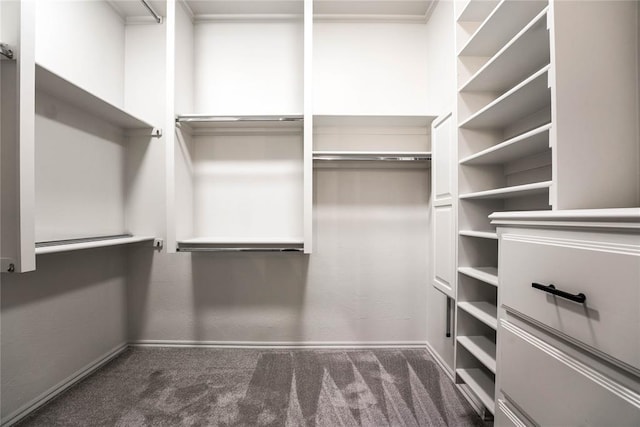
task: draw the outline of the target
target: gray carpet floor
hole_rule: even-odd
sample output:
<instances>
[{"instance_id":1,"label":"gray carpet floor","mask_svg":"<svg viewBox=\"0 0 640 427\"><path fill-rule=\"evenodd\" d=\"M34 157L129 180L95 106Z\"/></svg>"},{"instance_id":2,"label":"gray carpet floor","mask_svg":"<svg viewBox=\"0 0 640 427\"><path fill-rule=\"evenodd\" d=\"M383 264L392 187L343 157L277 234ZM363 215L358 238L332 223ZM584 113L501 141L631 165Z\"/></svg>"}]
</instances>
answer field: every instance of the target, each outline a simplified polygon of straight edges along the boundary
<instances>
[{"instance_id":1,"label":"gray carpet floor","mask_svg":"<svg viewBox=\"0 0 640 427\"><path fill-rule=\"evenodd\" d=\"M324 426L481 426L482 422L451 381L424 350L275 350L160 348L132 348L21 422L20 426Z\"/></svg>"}]
</instances>

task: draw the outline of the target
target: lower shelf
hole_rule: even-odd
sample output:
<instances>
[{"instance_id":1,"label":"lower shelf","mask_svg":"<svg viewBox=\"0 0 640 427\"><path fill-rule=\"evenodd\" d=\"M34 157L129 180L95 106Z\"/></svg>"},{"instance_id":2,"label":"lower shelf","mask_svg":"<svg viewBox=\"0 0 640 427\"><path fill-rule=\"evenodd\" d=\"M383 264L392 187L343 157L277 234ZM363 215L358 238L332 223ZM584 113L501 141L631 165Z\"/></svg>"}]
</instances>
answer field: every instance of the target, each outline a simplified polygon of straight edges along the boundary
<instances>
[{"instance_id":1,"label":"lower shelf","mask_svg":"<svg viewBox=\"0 0 640 427\"><path fill-rule=\"evenodd\" d=\"M472 390L489 411L493 414L495 413L495 401L494 397L495 393L495 383L493 378L480 369L457 369L456 373L461 380Z\"/></svg>"},{"instance_id":2,"label":"lower shelf","mask_svg":"<svg viewBox=\"0 0 640 427\"><path fill-rule=\"evenodd\" d=\"M90 238L41 242L36 243L35 255L38 255L63 252L80 250L137 243L144 242L154 242L154 237L144 236L120 235L115 236L107 236L94 238Z\"/></svg>"},{"instance_id":3,"label":"lower shelf","mask_svg":"<svg viewBox=\"0 0 640 427\"><path fill-rule=\"evenodd\" d=\"M484 336L458 336L457 339L458 343L466 349L476 358L491 371L495 374L496 370L496 345L494 341Z\"/></svg>"}]
</instances>

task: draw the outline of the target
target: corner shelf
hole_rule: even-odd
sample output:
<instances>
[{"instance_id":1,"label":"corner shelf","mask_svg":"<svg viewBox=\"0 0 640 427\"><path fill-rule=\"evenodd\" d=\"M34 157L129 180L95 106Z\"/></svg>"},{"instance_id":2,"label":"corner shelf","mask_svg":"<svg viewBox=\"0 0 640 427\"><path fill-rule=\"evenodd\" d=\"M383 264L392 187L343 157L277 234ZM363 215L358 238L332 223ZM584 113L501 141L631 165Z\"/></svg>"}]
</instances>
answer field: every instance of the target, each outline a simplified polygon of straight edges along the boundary
<instances>
[{"instance_id":1,"label":"corner shelf","mask_svg":"<svg viewBox=\"0 0 640 427\"><path fill-rule=\"evenodd\" d=\"M547 65L477 112L459 125L462 128L476 129L504 127L529 113L535 112L551 104L551 96L548 81L549 66Z\"/></svg>"},{"instance_id":2,"label":"corner shelf","mask_svg":"<svg viewBox=\"0 0 640 427\"><path fill-rule=\"evenodd\" d=\"M497 307L489 302L481 301L465 301L463 302L458 302L458 307L472 316L484 323L488 326L497 331Z\"/></svg>"},{"instance_id":3,"label":"corner shelf","mask_svg":"<svg viewBox=\"0 0 640 427\"><path fill-rule=\"evenodd\" d=\"M497 240L498 236L496 232L494 231L487 231L467 230L462 230L458 232L460 236L472 237L488 239Z\"/></svg>"},{"instance_id":4,"label":"corner shelf","mask_svg":"<svg viewBox=\"0 0 640 427\"><path fill-rule=\"evenodd\" d=\"M503 91L527 74L550 63L549 44L549 33L547 29L547 8L526 26L469 79L459 90L460 92L489 91Z\"/></svg>"},{"instance_id":5,"label":"corner shelf","mask_svg":"<svg viewBox=\"0 0 640 427\"><path fill-rule=\"evenodd\" d=\"M526 25L529 21L543 9L547 3L546 1L531 1L523 2L506 0L502 0L474 33L458 54L458 56L492 56Z\"/></svg>"},{"instance_id":6,"label":"corner shelf","mask_svg":"<svg viewBox=\"0 0 640 427\"><path fill-rule=\"evenodd\" d=\"M155 127L150 123L137 117L90 92L78 86L55 73L40 65L36 64L35 78L36 84L36 89L44 92L70 104L111 124L126 130L133 130L142 129L152 131ZM155 136L159 136L156 132Z\"/></svg>"},{"instance_id":7,"label":"corner shelf","mask_svg":"<svg viewBox=\"0 0 640 427\"><path fill-rule=\"evenodd\" d=\"M130 244L143 242L154 241L154 237L144 236L120 235L116 236L109 236L94 238L76 239L45 242L40 242L36 243L35 255L39 255L64 252L113 246Z\"/></svg>"},{"instance_id":8,"label":"corner shelf","mask_svg":"<svg viewBox=\"0 0 640 427\"><path fill-rule=\"evenodd\" d=\"M549 149L549 133L551 128L551 124L546 124L535 129L529 131L491 147L474 154L461 159L459 163L462 165L487 165L502 164L532 155L537 154Z\"/></svg>"},{"instance_id":9,"label":"corner shelf","mask_svg":"<svg viewBox=\"0 0 640 427\"><path fill-rule=\"evenodd\" d=\"M467 276L481 281L496 287L499 285L498 278L498 271L496 267L459 267L458 272Z\"/></svg>"},{"instance_id":10,"label":"corner shelf","mask_svg":"<svg viewBox=\"0 0 640 427\"><path fill-rule=\"evenodd\" d=\"M514 186L495 189L464 194L460 195L459 198L464 200L471 199L505 199L528 196L538 194L542 194L548 191L552 184L552 181L545 181L534 183Z\"/></svg>"},{"instance_id":11,"label":"corner shelf","mask_svg":"<svg viewBox=\"0 0 640 427\"><path fill-rule=\"evenodd\" d=\"M495 404L494 393L495 383L493 379L483 371L480 369L457 369L456 373L471 389L475 393L486 408L493 414L495 410Z\"/></svg>"},{"instance_id":12,"label":"corner shelf","mask_svg":"<svg viewBox=\"0 0 640 427\"><path fill-rule=\"evenodd\" d=\"M496 345L494 341L484 336L458 336L457 341L465 348L488 369L495 374L496 372Z\"/></svg>"}]
</instances>

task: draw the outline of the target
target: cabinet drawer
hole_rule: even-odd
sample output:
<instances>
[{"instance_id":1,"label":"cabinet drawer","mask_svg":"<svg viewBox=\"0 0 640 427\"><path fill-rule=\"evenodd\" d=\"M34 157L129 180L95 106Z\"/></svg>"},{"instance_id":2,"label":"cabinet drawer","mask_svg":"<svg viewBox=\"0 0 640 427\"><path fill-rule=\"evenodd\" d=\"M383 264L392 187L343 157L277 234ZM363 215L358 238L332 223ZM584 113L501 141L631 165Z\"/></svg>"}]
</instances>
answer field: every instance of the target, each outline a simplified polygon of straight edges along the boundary
<instances>
[{"instance_id":1,"label":"cabinet drawer","mask_svg":"<svg viewBox=\"0 0 640 427\"><path fill-rule=\"evenodd\" d=\"M567 232L553 237L539 237L505 233L501 239L500 280L503 306L510 311L519 313L537 322L541 323L640 370L640 240L638 246L603 242L607 234L591 235ZM573 294L585 293L587 300L583 303L578 303L532 287L532 282L546 286L552 284L558 289ZM575 239L576 234L585 239ZM600 239L588 239L598 235Z\"/></svg>"},{"instance_id":2,"label":"cabinet drawer","mask_svg":"<svg viewBox=\"0 0 640 427\"><path fill-rule=\"evenodd\" d=\"M499 399L496 406L496 414L494 424L497 427L527 427L527 423L526 423L516 415L505 401L501 399Z\"/></svg>"},{"instance_id":3,"label":"cabinet drawer","mask_svg":"<svg viewBox=\"0 0 640 427\"><path fill-rule=\"evenodd\" d=\"M616 383L575 359L513 325L502 320L501 329L500 353L501 359L501 392L526 413L538 426L640 426L640 395Z\"/></svg>"}]
</instances>

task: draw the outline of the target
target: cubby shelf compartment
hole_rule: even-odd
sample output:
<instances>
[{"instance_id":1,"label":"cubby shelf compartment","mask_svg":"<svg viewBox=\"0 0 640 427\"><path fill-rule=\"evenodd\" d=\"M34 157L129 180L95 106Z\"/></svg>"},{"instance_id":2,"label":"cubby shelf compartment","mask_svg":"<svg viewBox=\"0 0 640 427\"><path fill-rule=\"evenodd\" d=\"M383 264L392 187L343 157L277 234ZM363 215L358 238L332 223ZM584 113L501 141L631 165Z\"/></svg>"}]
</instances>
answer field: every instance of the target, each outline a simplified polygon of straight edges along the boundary
<instances>
[{"instance_id":1,"label":"cubby shelf compartment","mask_svg":"<svg viewBox=\"0 0 640 427\"><path fill-rule=\"evenodd\" d=\"M547 8L537 16L469 79L458 91L462 92L493 91L504 91L531 72L549 64L550 60L550 50L549 33L547 29Z\"/></svg>"},{"instance_id":2,"label":"cubby shelf compartment","mask_svg":"<svg viewBox=\"0 0 640 427\"><path fill-rule=\"evenodd\" d=\"M180 252L303 252L303 248L304 244L302 239L279 239L249 238L211 238L204 237L200 238L185 239L177 242L177 251Z\"/></svg>"},{"instance_id":3,"label":"cubby shelf compartment","mask_svg":"<svg viewBox=\"0 0 640 427\"><path fill-rule=\"evenodd\" d=\"M497 268L493 267L459 267L458 272L465 275L476 279L496 287L498 286L498 272Z\"/></svg>"},{"instance_id":4,"label":"cubby shelf compartment","mask_svg":"<svg viewBox=\"0 0 640 427\"><path fill-rule=\"evenodd\" d=\"M462 302L458 302L458 307L472 316L484 323L488 326L495 330L497 329L497 307L489 302L483 301L464 301Z\"/></svg>"},{"instance_id":5,"label":"cubby shelf compartment","mask_svg":"<svg viewBox=\"0 0 640 427\"><path fill-rule=\"evenodd\" d=\"M552 185L552 181L546 181L534 183L514 186L495 189L464 194L460 195L459 198L464 200L469 199L506 199L541 194L548 192L549 187Z\"/></svg>"},{"instance_id":6,"label":"cubby shelf compartment","mask_svg":"<svg viewBox=\"0 0 640 427\"><path fill-rule=\"evenodd\" d=\"M493 165L506 163L532 155L537 154L549 149L549 133L551 128L551 124L546 124L535 129L529 131L462 159L459 163L462 165Z\"/></svg>"},{"instance_id":7,"label":"cubby shelf compartment","mask_svg":"<svg viewBox=\"0 0 640 427\"><path fill-rule=\"evenodd\" d=\"M36 70L35 74L36 88L58 99L66 102L90 114L118 127L129 131L134 130L148 130L150 135L154 128L154 126L148 122L139 118L86 90L78 86L46 68L36 64ZM157 127L153 136L159 136L162 134Z\"/></svg>"},{"instance_id":8,"label":"cubby shelf compartment","mask_svg":"<svg viewBox=\"0 0 640 427\"><path fill-rule=\"evenodd\" d=\"M495 384L494 380L481 369L457 369L456 373L461 380L465 382L478 397L485 407L493 414L495 410L495 403L494 394Z\"/></svg>"},{"instance_id":9,"label":"cubby shelf compartment","mask_svg":"<svg viewBox=\"0 0 640 427\"><path fill-rule=\"evenodd\" d=\"M500 0L469 0L458 17L456 22L479 22L484 20L495 8L499 1Z\"/></svg>"},{"instance_id":10,"label":"cubby shelf compartment","mask_svg":"<svg viewBox=\"0 0 640 427\"><path fill-rule=\"evenodd\" d=\"M467 230L462 230L458 232L460 236L480 238L490 239L497 240L498 236L496 232L494 231L487 231Z\"/></svg>"},{"instance_id":11,"label":"cubby shelf compartment","mask_svg":"<svg viewBox=\"0 0 640 427\"><path fill-rule=\"evenodd\" d=\"M44 242L37 242L35 251L36 255L64 252L104 247L130 244L144 242L154 241L154 237L144 236L121 235L115 236L108 236L92 238L88 238L64 240Z\"/></svg>"},{"instance_id":12,"label":"cubby shelf compartment","mask_svg":"<svg viewBox=\"0 0 640 427\"><path fill-rule=\"evenodd\" d=\"M545 66L528 78L484 107L460 124L461 128L477 129L490 128L503 128L529 114L539 111L545 107L549 107L551 103L551 96L548 79L549 66Z\"/></svg>"},{"instance_id":13,"label":"cubby shelf compartment","mask_svg":"<svg viewBox=\"0 0 640 427\"><path fill-rule=\"evenodd\" d=\"M496 345L494 341L484 336L458 336L457 339L458 343L466 349L488 369L495 374L496 370Z\"/></svg>"},{"instance_id":14,"label":"cubby shelf compartment","mask_svg":"<svg viewBox=\"0 0 640 427\"><path fill-rule=\"evenodd\" d=\"M535 16L547 5L547 1L523 1L502 0L495 8L482 24L481 24L458 54L460 56L492 56L499 50L512 38Z\"/></svg>"}]
</instances>

